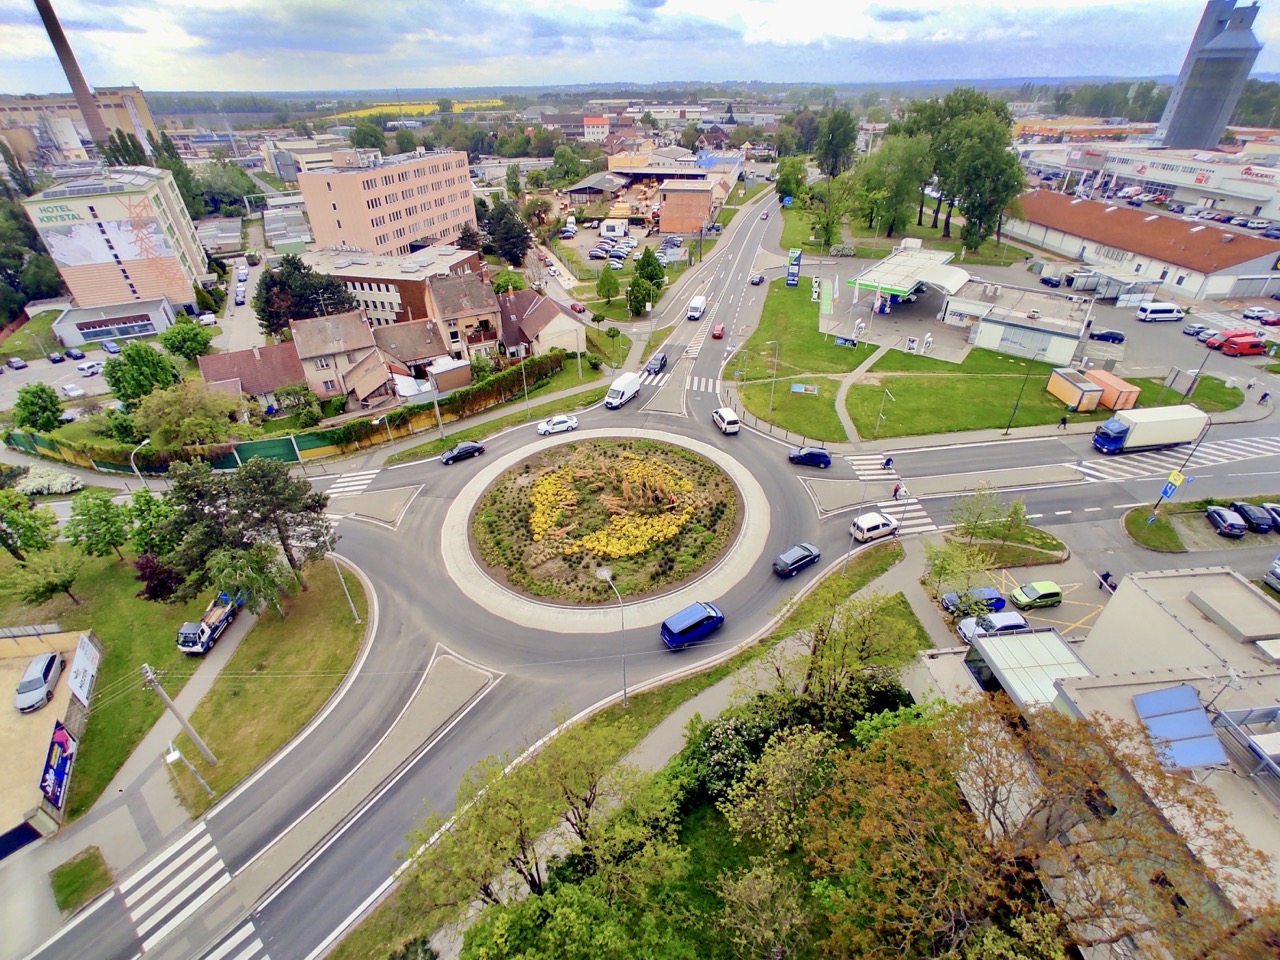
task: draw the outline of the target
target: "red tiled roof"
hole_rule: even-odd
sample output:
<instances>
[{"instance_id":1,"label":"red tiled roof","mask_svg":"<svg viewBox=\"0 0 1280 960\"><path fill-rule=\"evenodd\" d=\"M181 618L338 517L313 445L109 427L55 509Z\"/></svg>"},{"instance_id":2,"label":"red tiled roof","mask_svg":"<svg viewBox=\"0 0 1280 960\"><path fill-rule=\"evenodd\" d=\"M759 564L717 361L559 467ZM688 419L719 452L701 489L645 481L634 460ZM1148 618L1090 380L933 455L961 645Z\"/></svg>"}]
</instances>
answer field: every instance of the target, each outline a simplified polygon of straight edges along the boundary
<instances>
[{"instance_id":1,"label":"red tiled roof","mask_svg":"<svg viewBox=\"0 0 1280 960\"><path fill-rule=\"evenodd\" d=\"M1214 273L1263 256L1280 254L1280 243L1235 231L1222 229L1218 224L1202 220L1191 222L1165 215L1149 220L1151 211L1103 201L1081 200L1052 191L1032 190L1019 197L1024 221L1206 274Z\"/></svg>"},{"instance_id":2,"label":"red tiled roof","mask_svg":"<svg viewBox=\"0 0 1280 960\"><path fill-rule=\"evenodd\" d=\"M265 395L288 383L306 381L305 372L293 341L279 343L245 350L201 356L197 359L202 377L207 383L217 384L238 379L242 393L256 396Z\"/></svg>"}]
</instances>

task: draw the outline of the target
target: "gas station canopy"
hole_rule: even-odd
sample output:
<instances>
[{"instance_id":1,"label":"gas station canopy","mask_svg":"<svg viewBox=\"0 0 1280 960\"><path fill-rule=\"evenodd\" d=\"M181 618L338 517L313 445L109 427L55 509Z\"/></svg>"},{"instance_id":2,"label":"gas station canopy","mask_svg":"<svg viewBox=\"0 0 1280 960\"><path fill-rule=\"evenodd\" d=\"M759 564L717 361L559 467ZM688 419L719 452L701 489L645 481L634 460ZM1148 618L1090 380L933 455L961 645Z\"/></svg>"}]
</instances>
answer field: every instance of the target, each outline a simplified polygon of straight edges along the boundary
<instances>
[{"instance_id":1,"label":"gas station canopy","mask_svg":"<svg viewBox=\"0 0 1280 960\"><path fill-rule=\"evenodd\" d=\"M848 280L847 284L858 289L889 295L903 296L911 292L921 283L926 283L952 295L958 292L971 278L965 269L948 264L955 254L947 251L919 249L900 249L857 276Z\"/></svg>"}]
</instances>

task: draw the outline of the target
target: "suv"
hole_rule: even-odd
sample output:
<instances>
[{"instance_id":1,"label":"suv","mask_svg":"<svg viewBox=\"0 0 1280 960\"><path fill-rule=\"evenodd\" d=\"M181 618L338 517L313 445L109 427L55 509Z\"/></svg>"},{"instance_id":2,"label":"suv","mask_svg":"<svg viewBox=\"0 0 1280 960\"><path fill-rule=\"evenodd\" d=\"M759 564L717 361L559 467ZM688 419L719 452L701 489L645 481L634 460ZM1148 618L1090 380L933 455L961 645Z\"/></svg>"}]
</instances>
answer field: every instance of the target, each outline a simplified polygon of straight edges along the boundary
<instances>
[{"instance_id":1,"label":"suv","mask_svg":"<svg viewBox=\"0 0 1280 960\"><path fill-rule=\"evenodd\" d=\"M998 612L962 619L957 626L958 633L966 643L971 643L975 638L1028 629L1028 623L1020 614L1009 612Z\"/></svg>"},{"instance_id":2,"label":"suv","mask_svg":"<svg viewBox=\"0 0 1280 960\"><path fill-rule=\"evenodd\" d=\"M992 587L975 587L968 590L966 598L962 601L961 595L957 592L944 593L941 598L941 605L947 613L955 614L966 606L972 609L980 607L987 612L997 612L1003 609L1005 605L1005 600L998 590Z\"/></svg>"},{"instance_id":3,"label":"suv","mask_svg":"<svg viewBox=\"0 0 1280 960\"><path fill-rule=\"evenodd\" d=\"M665 367L667 363L667 355L663 352L658 352L650 358L645 367L645 372L655 374L660 373Z\"/></svg>"},{"instance_id":4,"label":"suv","mask_svg":"<svg viewBox=\"0 0 1280 960\"><path fill-rule=\"evenodd\" d=\"M1237 515L1251 531L1258 533L1270 533L1274 528L1274 520L1268 510L1261 506L1252 503L1237 501L1229 504L1229 510Z\"/></svg>"},{"instance_id":5,"label":"suv","mask_svg":"<svg viewBox=\"0 0 1280 960\"><path fill-rule=\"evenodd\" d=\"M792 546L785 551L773 562L773 572L780 577L792 577L808 566L817 562L821 555L819 549L812 543L802 543Z\"/></svg>"},{"instance_id":6,"label":"suv","mask_svg":"<svg viewBox=\"0 0 1280 960\"><path fill-rule=\"evenodd\" d=\"M790 448L788 454L789 461L794 464L813 466L825 469L831 465L831 456L825 448L805 446L807 447Z\"/></svg>"}]
</instances>

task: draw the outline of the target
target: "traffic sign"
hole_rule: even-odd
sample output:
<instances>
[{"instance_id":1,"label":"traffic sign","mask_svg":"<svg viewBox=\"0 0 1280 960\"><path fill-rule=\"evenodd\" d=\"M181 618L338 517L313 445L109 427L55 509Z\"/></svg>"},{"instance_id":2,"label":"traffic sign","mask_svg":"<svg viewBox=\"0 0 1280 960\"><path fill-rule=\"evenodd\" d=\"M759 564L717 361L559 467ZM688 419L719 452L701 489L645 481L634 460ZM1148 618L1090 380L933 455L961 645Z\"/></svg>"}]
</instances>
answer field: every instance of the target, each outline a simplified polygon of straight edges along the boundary
<instances>
[{"instance_id":1,"label":"traffic sign","mask_svg":"<svg viewBox=\"0 0 1280 960\"><path fill-rule=\"evenodd\" d=\"M1168 477L1168 482L1176 487L1181 485L1185 478L1183 474L1177 470L1173 470Z\"/></svg>"},{"instance_id":2,"label":"traffic sign","mask_svg":"<svg viewBox=\"0 0 1280 960\"><path fill-rule=\"evenodd\" d=\"M1150 525L1150 524L1154 523L1157 518L1154 514L1146 519L1146 524Z\"/></svg>"},{"instance_id":3,"label":"traffic sign","mask_svg":"<svg viewBox=\"0 0 1280 960\"><path fill-rule=\"evenodd\" d=\"M1166 483L1163 487L1160 495L1162 499L1166 499L1172 496L1176 492L1177 488L1176 484L1171 481Z\"/></svg>"}]
</instances>

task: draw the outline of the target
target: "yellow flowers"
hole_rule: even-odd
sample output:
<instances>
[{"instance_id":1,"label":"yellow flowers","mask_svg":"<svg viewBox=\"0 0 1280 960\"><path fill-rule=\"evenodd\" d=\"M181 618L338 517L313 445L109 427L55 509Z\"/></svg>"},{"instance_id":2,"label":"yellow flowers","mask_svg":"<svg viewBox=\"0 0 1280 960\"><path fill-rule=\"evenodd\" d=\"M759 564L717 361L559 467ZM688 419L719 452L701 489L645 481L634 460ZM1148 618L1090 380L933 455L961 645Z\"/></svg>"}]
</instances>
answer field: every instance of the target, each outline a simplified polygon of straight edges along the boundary
<instances>
[{"instance_id":1,"label":"yellow flowers","mask_svg":"<svg viewBox=\"0 0 1280 960\"><path fill-rule=\"evenodd\" d=\"M598 555L614 559L644 553L656 544L674 537L693 515L693 507L687 507L678 512L669 512L653 516L641 516L629 515L612 517L608 526L567 545L563 551L566 555L577 552L579 548L588 550Z\"/></svg>"},{"instance_id":2,"label":"yellow flowers","mask_svg":"<svg viewBox=\"0 0 1280 960\"><path fill-rule=\"evenodd\" d=\"M575 506L578 501L571 482L572 470L566 466L548 473L538 478L532 486L530 497L530 512L529 521L533 541L540 541L546 533L555 526L563 510Z\"/></svg>"}]
</instances>

